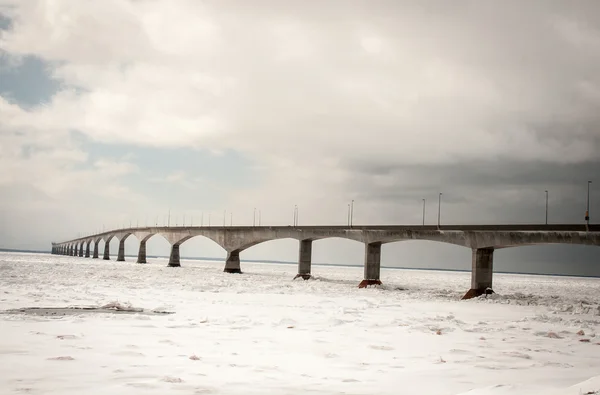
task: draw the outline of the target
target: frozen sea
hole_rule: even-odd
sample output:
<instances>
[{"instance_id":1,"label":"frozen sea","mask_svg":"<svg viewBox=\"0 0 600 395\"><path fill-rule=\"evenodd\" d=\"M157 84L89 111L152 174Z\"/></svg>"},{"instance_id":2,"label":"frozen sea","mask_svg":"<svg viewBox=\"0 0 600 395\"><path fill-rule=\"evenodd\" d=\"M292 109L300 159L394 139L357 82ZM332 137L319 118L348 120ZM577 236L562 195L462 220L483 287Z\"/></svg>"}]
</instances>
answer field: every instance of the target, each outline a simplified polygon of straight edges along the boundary
<instances>
[{"instance_id":1,"label":"frozen sea","mask_svg":"<svg viewBox=\"0 0 600 395\"><path fill-rule=\"evenodd\" d=\"M389 394L448 395L555 394L576 395L600 392L600 279L588 278L495 274L494 287L498 295L461 302L460 298L469 287L470 273L382 269L383 287L357 289L363 273L360 267L313 266L314 279L292 281L297 269L294 265L242 263L243 275L222 273L223 262L182 260L182 268L166 268L167 260L155 259L149 264L97 260L41 254L0 253L0 378L0 394ZM174 313L166 315L95 313L76 310L74 314L50 316L5 311L28 307L108 306Z\"/></svg>"}]
</instances>

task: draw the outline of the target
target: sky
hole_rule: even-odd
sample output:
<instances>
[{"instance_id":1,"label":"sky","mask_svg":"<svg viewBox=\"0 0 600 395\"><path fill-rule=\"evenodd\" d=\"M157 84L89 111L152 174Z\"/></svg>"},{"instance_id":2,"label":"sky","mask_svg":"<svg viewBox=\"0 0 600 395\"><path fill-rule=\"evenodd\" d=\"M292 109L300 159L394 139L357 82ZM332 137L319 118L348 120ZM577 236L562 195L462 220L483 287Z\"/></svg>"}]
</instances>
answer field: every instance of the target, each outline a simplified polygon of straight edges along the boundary
<instances>
[{"instance_id":1,"label":"sky","mask_svg":"<svg viewBox=\"0 0 600 395\"><path fill-rule=\"evenodd\" d=\"M421 224L424 198L427 224L437 223L438 195L442 191L441 221L447 224L544 223L546 189L549 193L549 223L584 223L588 179L592 222L600 217L600 3L596 1L455 1L328 1L104 0L0 0L0 248L50 249L50 243L124 225L164 223L170 211L171 223L199 224L202 217L216 224L252 225L255 208L260 211L263 225L291 225L295 204L299 209L299 225L345 225L349 201L354 200L354 224ZM600 248L575 246L537 246L498 251L496 261L505 270L600 274ZM403 242L384 246L383 265L470 268L470 250L427 242ZM326 240L315 243L313 261L362 264L364 246L347 240ZM263 244L242 252L242 258L297 260L297 241L283 240ZM224 252L210 241L193 239L181 245L183 255L224 256ZM153 238L148 244L149 254L169 251L165 241ZM136 254L136 240L128 239L128 253Z\"/></svg>"}]
</instances>

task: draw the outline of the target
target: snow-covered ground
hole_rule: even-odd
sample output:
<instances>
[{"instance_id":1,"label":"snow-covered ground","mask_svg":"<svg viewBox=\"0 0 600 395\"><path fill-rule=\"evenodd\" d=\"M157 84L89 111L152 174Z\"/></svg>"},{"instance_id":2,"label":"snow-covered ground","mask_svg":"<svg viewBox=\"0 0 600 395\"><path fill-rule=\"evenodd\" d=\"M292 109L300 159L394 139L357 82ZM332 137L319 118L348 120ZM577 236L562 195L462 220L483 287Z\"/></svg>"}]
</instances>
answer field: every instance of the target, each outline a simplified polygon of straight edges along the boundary
<instances>
[{"instance_id":1,"label":"snow-covered ground","mask_svg":"<svg viewBox=\"0 0 600 395\"><path fill-rule=\"evenodd\" d=\"M470 284L470 273L382 269L382 288L357 289L363 268L313 266L313 281L291 281L297 269L292 265L242 263L243 276L222 273L222 262L182 261L183 268L166 268L166 261L156 259L148 265L38 254L0 253L0 310L35 307L102 306L112 303L146 309L175 312L169 315L83 313L52 318L26 314L0 314L0 393L61 394L414 394L478 394L577 395L600 390L600 279L495 274L496 297L466 301L459 300Z\"/></svg>"}]
</instances>

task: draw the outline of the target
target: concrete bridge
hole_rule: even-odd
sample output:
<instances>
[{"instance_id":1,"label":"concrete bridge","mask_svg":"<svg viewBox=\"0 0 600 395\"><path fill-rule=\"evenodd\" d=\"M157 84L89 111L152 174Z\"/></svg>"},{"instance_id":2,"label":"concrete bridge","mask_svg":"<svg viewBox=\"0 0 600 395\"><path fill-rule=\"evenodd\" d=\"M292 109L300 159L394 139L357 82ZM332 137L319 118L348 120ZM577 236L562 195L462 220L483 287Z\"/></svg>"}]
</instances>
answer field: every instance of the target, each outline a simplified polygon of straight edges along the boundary
<instances>
[{"instance_id":1,"label":"concrete bridge","mask_svg":"<svg viewBox=\"0 0 600 395\"><path fill-rule=\"evenodd\" d=\"M224 272L241 274L240 253L255 245L272 240L289 238L299 240L298 277L309 279L311 274L312 241L328 238L343 238L357 241L365 244L364 277L359 287L380 284L380 261L382 244L408 240L427 240L458 245L472 249L472 274L471 287L464 298L482 295L492 289L493 255L495 249L538 244L575 244L600 246L600 225L563 224L559 225L449 225L439 226L288 226L232 227L140 227L114 230L58 243L52 243L52 254L99 258L99 241L104 241L103 259L110 260L110 241L114 238L120 240L117 261L125 261L125 240L132 235L140 241L137 263L146 263L146 243L152 236L161 235L172 245L168 266L180 267L180 244L196 236L208 237L227 251Z\"/></svg>"}]
</instances>

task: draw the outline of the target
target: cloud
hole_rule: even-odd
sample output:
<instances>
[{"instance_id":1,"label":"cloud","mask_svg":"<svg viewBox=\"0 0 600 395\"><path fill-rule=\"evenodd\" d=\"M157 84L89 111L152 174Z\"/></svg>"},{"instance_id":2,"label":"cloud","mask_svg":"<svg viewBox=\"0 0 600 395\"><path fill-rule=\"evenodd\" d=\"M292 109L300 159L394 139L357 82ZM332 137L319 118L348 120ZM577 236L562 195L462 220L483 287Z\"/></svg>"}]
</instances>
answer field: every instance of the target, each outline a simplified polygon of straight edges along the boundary
<instances>
[{"instance_id":1,"label":"cloud","mask_svg":"<svg viewBox=\"0 0 600 395\"><path fill-rule=\"evenodd\" d=\"M5 35L2 44L11 53L36 55L55 63L55 77L84 90L77 94L67 91L56 96L47 110L26 114L31 123L48 121L48 112L54 114L53 125L82 131L99 141L157 145L212 147L233 147L274 162L291 157L358 157L371 156L408 163L446 163L472 159L505 158L578 162L597 158L596 104L589 95L597 89L600 76L586 66L600 55L593 43L598 27L591 24L581 29L579 22L586 10L561 16L562 9L536 2L536 6L508 5L500 15L512 19L510 30L484 5L471 4L464 16L448 9L434 17L425 9L381 5L367 10L350 7L333 26L323 18L309 18L314 10L310 6L300 10L277 7L272 12L256 12L223 5L182 1L176 8L165 2L110 1L100 7L89 2L67 3L18 2L16 25ZM561 123L563 136L577 133L577 138L557 139L550 124ZM333 16L339 5L334 2L324 6L320 13ZM265 143L276 149L265 152Z\"/></svg>"}]
</instances>

